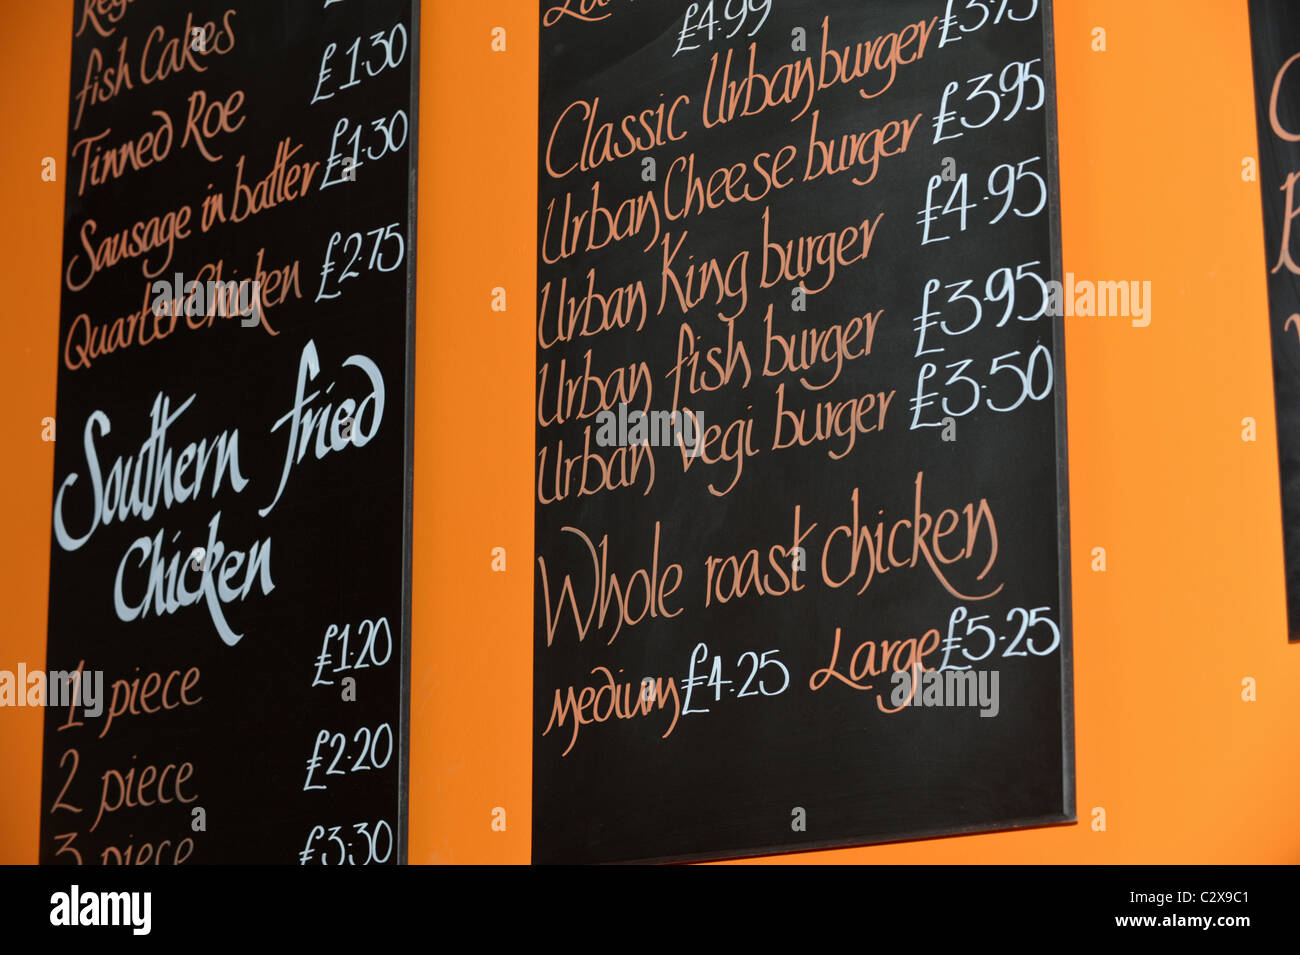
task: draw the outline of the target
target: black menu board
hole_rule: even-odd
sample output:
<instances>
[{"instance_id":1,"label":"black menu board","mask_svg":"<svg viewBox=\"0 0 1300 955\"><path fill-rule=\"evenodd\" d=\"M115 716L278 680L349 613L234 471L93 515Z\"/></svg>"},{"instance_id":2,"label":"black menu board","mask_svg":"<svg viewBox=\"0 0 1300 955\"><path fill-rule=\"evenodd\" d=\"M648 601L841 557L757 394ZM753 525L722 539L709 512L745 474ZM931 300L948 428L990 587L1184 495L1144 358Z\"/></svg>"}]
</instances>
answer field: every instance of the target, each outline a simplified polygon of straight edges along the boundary
<instances>
[{"instance_id":1,"label":"black menu board","mask_svg":"<svg viewBox=\"0 0 1300 955\"><path fill-rule=\"evenodd\" d=\"M409 0L136 0L130 3L77 3L74 25L66 182L46 687L54 701L45 721L41 858L49 863L397 863L405 860L416 117L418 6Z\"/></svg>"},{"instance_id":2,"label":"black menu board","mask_svg":"<svg viewBox=\"0 0 1300 955\"><path fill-rule=\"evenodd\" d=\"M1300 283L1300 239L1295 235L1294 220L1300 209L1300 194L1295 183L1300 177L1300 68L1300 12L1291 3L1252 1L1249 6L1259 148L1258 176L1261 188L1268 277L1269 316L1281 486L1289 640L1300 641Z\"/></svg>"},{"instance_id":3,"label":"black menu board","mask_svg":"<svg viewBox=\"0 0 1300 955\"><path fill-rule=\"evenodd\" d=\"M536 412L533 857L535 862L688 860L1071 821L1074 815L1064 402L1051 7L1036 0L638 2L542 0L541 11Z\"/></svg>"}]
</instances>

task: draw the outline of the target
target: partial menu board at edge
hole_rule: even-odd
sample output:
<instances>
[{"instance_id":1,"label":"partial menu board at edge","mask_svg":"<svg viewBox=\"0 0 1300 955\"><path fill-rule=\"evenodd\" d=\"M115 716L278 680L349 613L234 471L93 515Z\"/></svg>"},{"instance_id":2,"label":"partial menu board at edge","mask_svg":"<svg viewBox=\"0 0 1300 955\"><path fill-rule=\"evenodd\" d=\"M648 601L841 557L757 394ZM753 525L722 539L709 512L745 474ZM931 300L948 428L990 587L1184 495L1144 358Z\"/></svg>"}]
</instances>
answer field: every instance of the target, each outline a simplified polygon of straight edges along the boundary
<instances>
[{"instance_id":1,"label":"partial menu board at edge","mask_svg":"<svg viewBox=\"0 0 1300 955\"><path fill-rule=\"evenodd\" d=\"M1258 179L1261 187L1269 306L1268 324L1272 355L1284 548L1288 634L1292 642L1300 641L1300 281L1300 236L1295 235L1294 220L1300 209L1300 195L1294 185L1300 174L1300 24L1300 11L1294 5L1274 0L1251 0L1249 8L1259 149Z\"/></svg>"},{"instance_id":2,"label":"partial menu board at edge","mask_svg":"<svg viewBox=\"0 0 1300 955\"><path fill-rule=\"evenodd\" d=\"M41 838L42 862L98 864L289 863L363 864L405 861L408 672L418 4L410 0L137 0L124 4L78 3L74 16L68 154L57 167L66 191L48 637Z\"/></svg>"}]
</instances>

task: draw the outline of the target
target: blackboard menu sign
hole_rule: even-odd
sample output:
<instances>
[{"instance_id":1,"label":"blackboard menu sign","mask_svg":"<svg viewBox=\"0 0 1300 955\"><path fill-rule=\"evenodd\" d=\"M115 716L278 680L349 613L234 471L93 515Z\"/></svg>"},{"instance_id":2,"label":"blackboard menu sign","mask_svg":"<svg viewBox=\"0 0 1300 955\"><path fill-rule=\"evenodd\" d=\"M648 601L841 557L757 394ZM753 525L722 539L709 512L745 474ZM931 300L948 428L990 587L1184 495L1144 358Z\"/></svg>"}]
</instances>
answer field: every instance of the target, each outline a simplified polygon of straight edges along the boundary
<instances>
[{"instance_id":1,"label":"blackboard menu sign","mask_svg":"<svg viewBox=\"0 0 1300 955\"><path fill-rule=\"evenodd\" d=\"M549 0L541 2L535 504L534 862L692 860L1061 822L1074 818L1065 440L1051 5L1032 0L653 2Z\"/></svg>"},{"instance_id":2,"label":"blackboard menu sign","mask_svg":"<svg viewBox=\"0 0 1300 955\"><path fill-rule=\"evenodd\" d=\"M58 171L66 185L46 687L51 704L45 720L41 859L53 863L396 863L405 859L411 471L417 8L410 0L134 0L118 3L76 3L67 156Z\"/></svg>"},{"instance_id":3,"label":"blackboard menu sign","mask_svg":"<svg viewBox=\"0 0 1300 955\"><path fill-rule=\"evenodd\" d=\"M1300 281L1300 237L1294 221L1300 210L1300 190L1295 189L1300 170L1300 11L1292 4L1270 0L1251 0L1249 8L1259 145L1258 176L1262 193L1263 218L1268 274L1269 322L1273 370L1282 505L1289 640L1300 641Z\"/></svg>"}]
</instances>

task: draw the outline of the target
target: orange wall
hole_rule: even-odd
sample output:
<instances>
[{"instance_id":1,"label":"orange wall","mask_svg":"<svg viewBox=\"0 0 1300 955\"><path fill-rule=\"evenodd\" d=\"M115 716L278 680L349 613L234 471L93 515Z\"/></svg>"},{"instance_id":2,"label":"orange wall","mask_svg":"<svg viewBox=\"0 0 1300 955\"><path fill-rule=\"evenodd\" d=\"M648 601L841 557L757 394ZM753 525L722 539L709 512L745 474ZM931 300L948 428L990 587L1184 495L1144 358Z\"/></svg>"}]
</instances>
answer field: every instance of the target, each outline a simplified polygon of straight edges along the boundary
<instances>
[{"instance_id":1,"label":"orange wall","mask_svg":"<svg viewBox=\"0 0 1300 955\"><path fill-rule=\"evenodd\" d=\"M1081 279L1151 280L1154 321L1137 329L1118 319L1066 319L1074 573L1076 731L1079 825L782 857L799 862L1300 862L1300 646L1287 645L1259 189L1240 178L1241 159L1256 152L1245 0L1056 0L1064 265ZM529 859L533 319L537 26L532 1L425 0L422 51L416 456L410 861L525 862ZM40 181L41 157L65 157L71 3L0 0L0 192L0 283L8 302L0 360L0 535L0 668L43 666L53 447L40 441L41 418L54 412L63 184ZM36 861L39 819L40 712L0 708L0 862ZM489 311L489 289L509 288L510 312ZM508 548L509 573L489 571L493 546ZM490 52L489 30L507 27L508 53ZM1256 444L1241 441L1241 421L1251 415L1260 425ZM1093 832L1088 822L1096 805L1106 809L1108 831ZM1258 681L1258 702L1240 701L1241 679ZM1090 571L1093 547L1107 548L1108 571ZM507 831L490 829L493 807L507 809ZM1106 29L1107 52L1091 52L1094 27Z\"/></svg>"}]
</instances>

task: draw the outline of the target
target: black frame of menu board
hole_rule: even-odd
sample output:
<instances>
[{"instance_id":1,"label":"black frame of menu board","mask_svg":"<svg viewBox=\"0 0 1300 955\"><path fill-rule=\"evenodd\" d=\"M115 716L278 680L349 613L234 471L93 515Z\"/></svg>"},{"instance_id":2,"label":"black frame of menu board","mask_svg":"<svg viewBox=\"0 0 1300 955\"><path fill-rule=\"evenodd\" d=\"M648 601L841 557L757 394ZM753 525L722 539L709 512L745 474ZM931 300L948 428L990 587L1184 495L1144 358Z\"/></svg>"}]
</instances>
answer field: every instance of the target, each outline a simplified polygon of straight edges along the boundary
<instances>
[{"instance_id":1,"label":"black frame of menu board","mask_svg":"<svg viewBox=\"0 0 1300 955\"><path fill-rule=\"evenodd\" d=\"M403 505L402 632L401 642L403 655L399 703L401 721L397 821L397 865L408 864L409 858L410 697L414 529L413 510L414 484L414 428L417 309L416 302L418 263L418 162L419 158L420 74L421 0L411 0L410 13L411 31L410 132L408 138L409 157L407 178L408 200L406 226L408 245L406 328L404 467L405 492Z\"/></svg>"},{"instance_id":2,"label":"black frame of menu board","mask_svg":"<svg viewBox=\"0 0 1300 955\"><path fill-rule=\"evenodd\" d=\"M1076 821L1072 650L1073 640L1064 314L1051 316L1052 339L1051 364L1054 375L1052 399L1055 497L1056 575L1059 610L1060 810L998 818L972 823L888 829L846 826L828 835L776 841L759 837L739 844L735 839L723 845L717 834L699 836L695 847L682 849L678 839L672 852L648 848L655 836L640 841L643 851L602 853L595 849L605 825L653 830L660 826L653 818L633 819L634 811L617 805L597 822L583 818L582 802L556 810L555 793L546 789L556 778L543 761L556 754L539 755L547 739L541 732L552 710L550 696L554 685L580 684L576 672L544 684L539 656L547 648L544 616L550 610L542 603L540 582L535 582L534 639L533 810L533 861L540 864L589 861L647 863L689 862L813 850L1072 823ZM1047 239L1042 251L1050 256L1051 280L1064 281L1061 248L1056 87L1053 25L1054 21L1052 0L1043 0L1039 6L1042 30L1044 102ZM547 134L546 96L547 43L543 27L539 68L542 78L539 111L539 245L542 240L547 185L541 161ZM605 758L594 761L601 771L618 775L620 753L606 750ZM586 825L587 851L574 849L573 829ZM570 836L559 842L548 831L553 822L562 821ZM538 516L535 532L538 561L543 553L540 508L535 500ZM583 774L584 783L599 788L599 775ZM539 304L545 263L539 250ZM725 43L704 50L704 57L727 48ZM576 794L572 776L561 794ZM586 633L585 640L603 642L603 634ZM808 24L808 50L813 51L812 20ZM537 429L537 451L545 445L541 427ZM943 17L943 0L936 0L937 12ZM571 43L563 48L566 56L573 56ZM544 353L539 346L537 362L540 369ZM704 759L721 755L716 751L702 754ZM665 791L665 799L677 798L677 793ZM743 54L737 71L744 72ZM704 164L706 172L714 168L715 164ZM552 580L549 585L553 594L557 582ZM693 518L679 513L676 520ZM592 539L599 546L599 530ZM562 743L569 740L567 726ZM604 745L617 748L617 740ZM679 18L687 5L676 11ZM542 2L543 11L552 5ZM623 275L614 282L627 281Z\"/></svg>"},{"instance_id":3,"label":"black frame of menu board","mask_svg":"<svg viewBox=\"0 0 1300 955\"><path fill-rule=\"evenodd\" d=\"M102 672L104 712L45 713L40 851L42 863L149 861L405 864L408 854L418 170L420 0L305 5L297 0L192 0L188 7L138 0L115 15L76 16L73 21L64 241L61 250L57 420L65 430L56 446L46 667ZM65 362L73 317L85 312L95 327L136 311L137 327L153 328L159 313L142 281L201 281L217 278L237 282L263 268L265 307L248 319L199 308L190 324L177 315L168 335L128 340L76 367ZM86 498L91 408L112 420L96 437L102 467L159 449L158 482L185 483L184 456L200 440L238 453L211 460L184 500L159 497L148 511L97 518ZM187 205L192 225L156 277L131 255L71 287L70 256L84 250L79 234L93 217L102 235ZM151 116L174 125L172 144L157 161L79 187L74 143L101 130L106 148L139 136ZM94 47L111 68L122 59L133 82L78 106ZM229 129L211 111L204 157L181 133L199 90L209 111L224 103ZM171 563L172 606L156 597L141 540ZM247 569L228 578L238 597L223 593L225 568L243 551ZM135 702L115 718L109 698L120 686ZM221 193L224 213L199 226L213 193ZM92 532L70 549L58 522ZM148 415L154 401L166 423L162 437ZM283 269L278 301L269 276Z\"/></svg>"}]
</instances>

